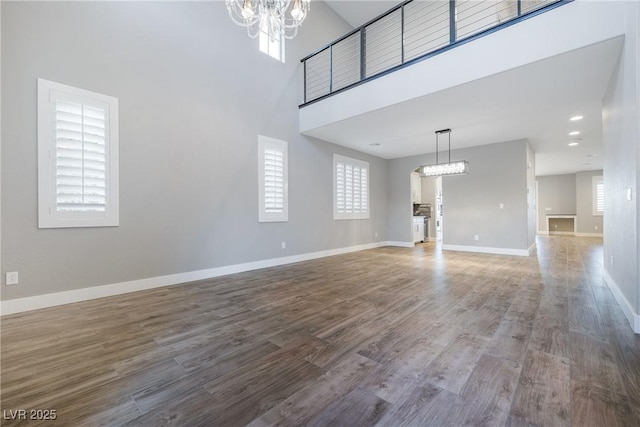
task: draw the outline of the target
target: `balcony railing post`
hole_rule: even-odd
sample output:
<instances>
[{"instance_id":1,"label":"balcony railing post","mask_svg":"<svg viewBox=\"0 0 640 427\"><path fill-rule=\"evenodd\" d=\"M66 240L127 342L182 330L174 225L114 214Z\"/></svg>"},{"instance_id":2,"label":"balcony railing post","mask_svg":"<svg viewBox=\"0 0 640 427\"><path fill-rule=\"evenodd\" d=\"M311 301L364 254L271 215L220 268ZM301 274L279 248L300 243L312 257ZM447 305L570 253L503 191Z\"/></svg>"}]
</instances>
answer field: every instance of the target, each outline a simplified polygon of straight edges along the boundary
<instances>
[{"instance_id":1,"label":"balcony railing post","mask_svg":"<svg viewBox=\"0 0 640 427\"><path fill-rule=\"evenodd\" d=\"M405 3L403 3L401 7L401 26L400 30L401 46L401 64L405 63L404 62L405 55L404 34L404 21L405 17L404 10Z\"/></svg>"},{"instance_id":2,"label":"balcony railing post","mask_svg":"<svg viewBox=\"0 0 640 427\"><path fill-rule=\"evenodd\" d=\"M364 26L360 31L360 81L364 80L366 77L366 46L365 33L366 29Z\"/></svg>"},{"instance_id":3,"label":"balcony railing post","mask_svg":"<svg viewBox=\"0 0 640 427\"><path fill-rule=\"evenodd\" d=\"M450 0L449 3L449 14L450 36L450 44L454 44L456 41L456 10L455 12L456 6L456 0Z\"/></svg>"},{"instance_id":4,"label":"balcony railing post","mask_svg":"<svg viewBox=\"0 0 640 427\"><path fill-rule=\"evenodd\" d=\"M333 70L333 63L332 59L333 51L333 43L329 48L329 93L332 93L333 89L332 90Z\"/></svg>"},{"instance_id":5,"label":"balcony railing post","mask_svg":"<svg viewBox=\"0 0 640 427\"><path fill-rule=\"evenodd\" d=\"M304 103L308 102L307 101L307 60L303 60L303 95Z\"/></svg>"},{"instance_id":6,"label":"balcony railing post","mask_svg":"<svg viewBox=\"0 0 640 427\"><path fill-rule=\"evenodd\" d=\"M516 0L517 6L517 17L520 17L522 13L522 7L521 0Z\"/></svg>"}]
</instances>

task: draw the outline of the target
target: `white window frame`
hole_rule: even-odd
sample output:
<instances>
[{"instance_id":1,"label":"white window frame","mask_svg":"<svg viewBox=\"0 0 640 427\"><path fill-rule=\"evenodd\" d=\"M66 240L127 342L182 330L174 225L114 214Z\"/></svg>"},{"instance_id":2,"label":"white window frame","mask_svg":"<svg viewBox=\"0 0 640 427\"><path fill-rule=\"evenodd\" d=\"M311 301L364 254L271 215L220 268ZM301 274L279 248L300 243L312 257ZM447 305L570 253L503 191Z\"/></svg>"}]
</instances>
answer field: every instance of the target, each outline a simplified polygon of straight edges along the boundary
<instances>
[{"instance_id":1,"label":"white window frame","mask_svg":"<svg viewBox=\"0 0 640 427\"><path fill-rule=\"evenodd\" d=\"M370 170L369 163L364 161L343 156L338 154L334 154L333 159L333 206L334 220L366 219L370 219ZM345 209L339 209L338 195L339 189L339 163L354 168L366 169L366 194L364 194L364 198L366 201L366 210L348 211ZM361 200L363 197L363 191L361 186L360 196ZM361 181L359 185L363 185Z\"/></svg>"},{"instance_id":2,"label":"white window frame","mask_svg":"<svg viewBox=\"0 0 640 427\"><path fill-rule=\"evenodd\" d=\"M592 176L592 210L593 216L603 216L604 210L604 191L605 193L604 185L603 176ZM602 191L602 209L599 210L597 205L598 195L598 188L599 184Z\"/></svg>"},{"instance_id":3,"label":"white window frame","mask_svg":"<svg viewBox=\"0 0 640 427\"><path fill-rule=\"evenodd\" d=\"M259 35L259 50L273 58L285 64L285 39L282 33L275 35L271 41L270 33L271 29L268 24L268 20L264 19L260 24Z\"/></svg>"},{"instance_id":4,"label":"white window frame","mask_svg":"<svg viewBox=\"0 0 640 427\"><path fill-rule=\"evenodd\" d=\"M259 199L259 222L288 222L288 146L287 141L261 135L258 135L258 155ZM266 154L267 150L275 150L283 153L283 162L282 166L283 170L283 208L279 211L274 212L268 209L266 205L267 194L266 183Z\"/></svg>"},{"instance_id":5,"label":"white window frame","mask_svg":"<svg viewBox=\"0 0 640 427\"><path fill-rule=\"evenodd\" d=\"M38 78L38 200L39 228L96 227L119 226L119 148L118 125L118 99L113 97ZM104 212L88 211L57 211L56 204L57 183L56 176L56 109L55 102L60 99L78 103L87 106L98 107L105 110L105 161L106 195Z\"/></svg>"}]
</instances>

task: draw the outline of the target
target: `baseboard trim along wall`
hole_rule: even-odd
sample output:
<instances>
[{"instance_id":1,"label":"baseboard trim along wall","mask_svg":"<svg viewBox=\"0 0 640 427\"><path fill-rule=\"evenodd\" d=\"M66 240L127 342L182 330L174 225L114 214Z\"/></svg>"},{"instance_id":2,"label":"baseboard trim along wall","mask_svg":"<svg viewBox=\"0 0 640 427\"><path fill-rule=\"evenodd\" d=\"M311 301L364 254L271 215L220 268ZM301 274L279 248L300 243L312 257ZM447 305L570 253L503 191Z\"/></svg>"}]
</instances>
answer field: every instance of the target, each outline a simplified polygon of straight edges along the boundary
<instances>
[{"instance_id":1,"label":"baseboard trim along wall","mask_svg":"<svg viewBox=\"0 0 640 427\"><path fill-rule=\"evenodd\" d=\"M537 245L535 242L529 247L528 252L528 256L532 256L537 253Z\"/></svg>"},{"instance_id":2,"label":"baseboard trim along wall","mask_svg":"<svg viewBox=\"0 0 640 427\"><path fill-rule=\"evenodd\" d=\"M623 312L627 318L633 330L636 334L640 334L640 315L634 312L632 306L626 298L615 281L613 279L605 269L603 272L603 278L605 283L609 288L612 292Z\"/></svg>"},{"instance_id":3,"label":"baseboard trim along wall","mask_svg":"<svg viewBox=\"0 0 640 427\"><path fill-rule=\"evenodd\" d=\"M394 241L389 241L387 246L403 247L410 248L414 247L416 245L412 242L408 242Z\"/></svg>"},{"instance_id":4,"label":"baseboard trim along wall","mask_svg":"<svg viewBox=\"0 0 640 427\"><path fill-rule=\"evenodd\" d=\"M555 235L570 236L574 236L575 234L575 232L570 232L554 231L550 231L546 233L549 235Z\"/></svg>"},{"instance_id":5,"label":"baseboard trim along wall","mask_svg":"<svg viewBox=\"0 0 640 427\"><path fill-rule=\"evenodd\" d=\"M577 233L571 232L555 232L541 231L537 231L538 236L539 235L564 235L580 237L603 237L603 233L581 233L575 232Z\"/></svg>"},{"instance_id":6,"label":"baseboard trim along wall","mask_svg":"<svg viewBox=\"0 0 640 427\"><path fill-rule=\"evenodd\" d=\"M236 273L283 265L320 258L387 246L399 246L396 244L406 242L379 242L321 251L232 265L155 277L73 290L2 301L0 303L0 315L7 315L39 309L128 293L218 277Z\"/></svg>"},{"instance_id":7,"label":"baseboard trim along wall","mask_svg":"<svg viewBox=\"0 0 640 427\"><path fill-rule=\"evenodd\" d=\"M450 245L444 244L442 247L443 250L459 251L466 252L471 252L491 254L507 255L524 256L530 256L530 249L517 249L505 248L483 247L474 246L454 245Z\"/></svg>"}]
</instances>

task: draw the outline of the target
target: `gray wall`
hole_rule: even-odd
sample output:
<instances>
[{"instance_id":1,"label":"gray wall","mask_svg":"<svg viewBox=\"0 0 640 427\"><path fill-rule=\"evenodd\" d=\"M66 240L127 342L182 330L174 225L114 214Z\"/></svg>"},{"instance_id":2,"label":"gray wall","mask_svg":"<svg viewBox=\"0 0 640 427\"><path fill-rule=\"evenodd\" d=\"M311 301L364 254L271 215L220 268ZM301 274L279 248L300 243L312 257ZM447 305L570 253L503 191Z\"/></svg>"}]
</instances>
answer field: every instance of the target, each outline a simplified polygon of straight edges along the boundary
<instances>
[{"instance_id":1,"label":"gray wall","mask_svg":"<svg viewBox=\"0 0 640 427\"><path fill-rule=\"evenodd\" d=\"M528 249L527 176L527 156L526 152L527 142L520 140L458 150L453 158L457 160L469 160L471 172L467 175L443 177L443 244L450 245L473 246L510 249ZM474 240L474 235L479 235L479 241ZM500 203L504 204L504 210L499 207Z\"/></svg>"},{"instance_id":2,"label":"gray wall","mask_svg":"<svg viewBox=\"0 0 640 427\"><path fill-rule=\"evenodd\" d=\"M526 148L527 188L527 213L528 235L528 247L532 247L536 241L536 219L537 215L536 196L535 160L535 153L531 147L527 142Z\"/></svg>"},{"instance_id":3,"label":"gray wall","mask_svg":"<svg viewBox=\"0 0 640 427\"><path fill-rule=\"evenodd\" d=\"M567 214L576 215L576 174L566 174L561 175L541 176L537 178L538 184L538 229L543 232L547 231L546 214Z\"/></svg>"},{"instance_id":4,"label":"gray wall","mask_svg":"<svg viewBox=\"0 0 640 427\"><path fill-rule=\"evenodd\" d=\"M2 2L2 108L4 125L2 129L2 271L20 271L20 285L2 288L1 299L11 299L304 253L386 240L387 161L298 135L299 59L348 31L350 27L322 2L317 2L296 39L286 41L286 65L258 52L258 42L230 21L223 2ZM120 226L111 228L37 229L36 112L36 81L39 77L118 97L120 104ZM289 223L258 223L257 138L258 133L289 141ZM332 154L336 152L368 161L371 168L371 220L333 221L332 217Z\"/></svg>"},{"instance_id":5,"label":"gray wall","mask_svg":"<svg viewBox=\"0 0 640 427\"><path fill-rule=\"evenodd\" d=\"M526 141L514 141L452 151L452 160L468 160L470 164L470 175L443 177L443 220L444 228L443 243L450 245L476 246L515 249L528 249L528 219L527 208ZM389 160L388 177L389 214L388 231L389 241L411 242L411 221L410 172L421 165L435 162L435 155L421 155ZM480 235L480 240L474 241L474 234ZM499 208L499 203L504 203L504 209Z\"/></svg>"},{"instance_id":6,"label":"gray wall","mask_svg":"<svg viewBox=\"0 0 640 427\"><path fill-rule=\"evenodd\" d=\"M601 234L603 229L603 216L593 216L593 182L592 178L595 176L603 176L603 170L597 171L588 171L576 173L576 206L577 222L577 232L582 233Z\"/></svg>"},{"instance_id":7,"label":"gray wall","mask_svg":"<svg viewBox=\"0 0 640 427\"><path fill-rule=\"evenodd\" d=\"M605 189L604 242L604 267L609 276L615 281L636 313L640 312L640 273L638 232L640 226L638 214L639 202L637 195L637 187L640 183L638 173L640 169L640 131L638 127L640 120L640 88L638 84L639 59L638 54L639 44L638 23L640 12L640 5L636 2L626 2L622 4L627 10L619 25L626 31L625 42L619 64L612 77L603 102L603 138L605 146L604 183ZM632 201L627 200L626 193L631 187L633 194Z\"/></svg>"}]
</instances>

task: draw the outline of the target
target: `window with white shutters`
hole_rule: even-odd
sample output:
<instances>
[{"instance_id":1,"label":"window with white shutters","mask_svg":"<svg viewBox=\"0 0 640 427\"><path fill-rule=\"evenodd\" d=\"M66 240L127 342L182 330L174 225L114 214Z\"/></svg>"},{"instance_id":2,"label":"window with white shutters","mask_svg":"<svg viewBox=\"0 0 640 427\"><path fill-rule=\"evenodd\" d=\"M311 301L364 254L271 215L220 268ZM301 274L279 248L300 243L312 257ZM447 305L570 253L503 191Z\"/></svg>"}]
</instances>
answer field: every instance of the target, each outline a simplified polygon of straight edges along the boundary
<instances>
[{"instance_id":1,"label":"window with white shutters","mask_svg":"<svg viewBox=\"0 0 640 427\"><path fill-rule=\"evenodd\" d=\"M604 212L604 185L603 176L595 176L592 178L593 196L593 216L602 216Z\"/></svg>"},{"instance_id":2,"label":"window with white shutters","mask_svg":"<svg viewBox=\"0 0 640 427\"><path fill-rule=\"evenodd\" d=\"M39 191L39 228L118 226L118 102L115 98L40 79L38 83L38 169Z\"/></svg>"},{"instance_id":3,"label":"window with white shutters","mask_svg":"<svg viewBox=\"0 0 640 427\"><path fill-rule=\"evenodd\" d=\"M367 219L370 217L369 208L369 163L335 154L334 155L334 219Z\"/></svg>"},{"instance_id":4,"label":"window with white shutters","mask_svg":"<svg viewBox=\"0 0 640 427\"><path fill-rule=\"evenodd\" d=\"M259 222L283 222L288 221L288 175L287 142L273 138L260 135L258 137L259 156Z\"/></svg>"}]
</instances>

